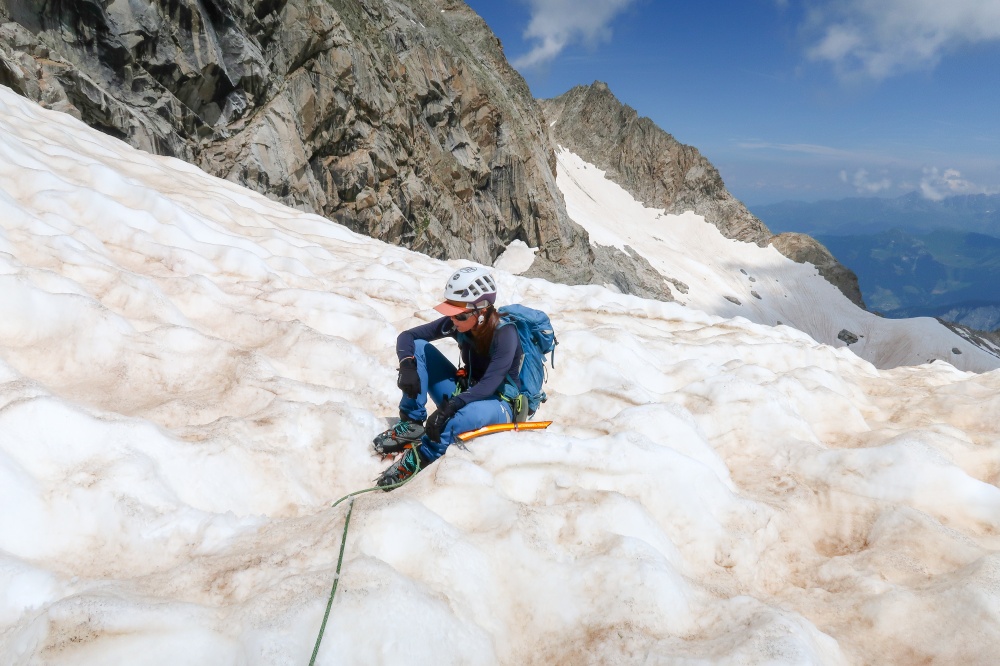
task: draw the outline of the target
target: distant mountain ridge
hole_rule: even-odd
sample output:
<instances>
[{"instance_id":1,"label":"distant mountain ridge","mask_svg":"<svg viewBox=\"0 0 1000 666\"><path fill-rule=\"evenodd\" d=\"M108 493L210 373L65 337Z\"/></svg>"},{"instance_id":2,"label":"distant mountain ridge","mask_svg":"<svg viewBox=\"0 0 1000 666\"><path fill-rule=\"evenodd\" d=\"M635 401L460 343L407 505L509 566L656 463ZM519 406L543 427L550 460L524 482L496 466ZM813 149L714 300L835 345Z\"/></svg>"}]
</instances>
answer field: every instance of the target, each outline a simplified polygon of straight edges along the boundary
<instances>
[{"instance_id":1,"label":"distant mountain ridge","mask_svg":"<svg viewBox=\"0 0 1000 666\"><path fill-rule=\"evenodd\" d=\"M773 229L814 235L857 274L865 302L874 310L892 317L933 316L978 330L991 331L1000 327L998 308L1000 301L1000 195L959 195L932 202L914 192L897 198L852 198L812 202L789 201L751 208Z\"/></svg>"},{"instance_id":2,"label":"distant mountain ridge","mask_svg":"<svg viewBox=\"0 0 1000 666\"><path fill-rule=\"evenodd\" d=\"M1000 302L974 301L944 306L904 308L895 311L892 315L906 318L919 317L934 317L949 322L957 323L977 331L991 331L995 333L1000 332Z\"/></svg>"},{"instance_id":3,"label":"distant mountain ridge","mask_svg":"<svg viewBox=\"0 0 1000 666\"><path fill-rule=\"evenodd\" d=\"M839 235L820 236L820 240L856 271L866 301L872 309L893 317L935 316L981 330L995 330L1000 324L1000 238L984 234L941 229L925 234L918 234L896 229L873 234Z\"/></svg>"},{"instance_id":4,"label":"distant mountain ridge","mask_svg":"<svg viewBox=\"0 0 1000 666\"><path fill-rule=\"evenodd\" d=\"M937 201L926 199L915 192L896 198L852 198L811 202L789 201L772 204L752 206L752 211L772 229L782 231L792 231L814 235L852 235L883 232L895 228L900 228L912 233L928 232L938 229L948 229L1000 236L1000 195L963 195L950 197Z\"/></svg>"}]
</instances>

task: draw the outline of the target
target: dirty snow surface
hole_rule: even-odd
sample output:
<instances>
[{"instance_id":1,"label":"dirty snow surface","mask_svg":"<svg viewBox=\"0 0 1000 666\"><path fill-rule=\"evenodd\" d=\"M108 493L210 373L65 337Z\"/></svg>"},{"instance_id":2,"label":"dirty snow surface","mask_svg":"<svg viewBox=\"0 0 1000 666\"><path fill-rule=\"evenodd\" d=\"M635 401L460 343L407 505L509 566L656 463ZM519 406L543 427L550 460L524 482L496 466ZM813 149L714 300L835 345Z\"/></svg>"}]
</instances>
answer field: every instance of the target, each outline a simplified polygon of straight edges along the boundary
<instances>
[{"instance_id":1,"label":"dirty snow surface","mask_svg":"<svg viewBox=\"0 0 1000 666\"><path fill-rule=\"evenodd\" d=\"M497 271L502 302L521 302L551 312L560 341L541 416L556 421L550 430L487 436L447 455L398 491L357 496L339 586L317 661L323 664L994 664L1000 639L1000 372L966 373L944 362L881 371L849 349L823 345L799 330L616 294L602 287L567 287ZM317 217L290 210L180 162L139 153L60 114L43 111L0 86L0 663L54 665L157 664L308 664L334 577L347 505L332 502L367 486L385 464L369 456L368 443L396 411L394 339L400 330L430 319L443 282L456 266L362 237ZM752 269L759 282L771 277L763 264Z\"/></svg>"}]
</instances>

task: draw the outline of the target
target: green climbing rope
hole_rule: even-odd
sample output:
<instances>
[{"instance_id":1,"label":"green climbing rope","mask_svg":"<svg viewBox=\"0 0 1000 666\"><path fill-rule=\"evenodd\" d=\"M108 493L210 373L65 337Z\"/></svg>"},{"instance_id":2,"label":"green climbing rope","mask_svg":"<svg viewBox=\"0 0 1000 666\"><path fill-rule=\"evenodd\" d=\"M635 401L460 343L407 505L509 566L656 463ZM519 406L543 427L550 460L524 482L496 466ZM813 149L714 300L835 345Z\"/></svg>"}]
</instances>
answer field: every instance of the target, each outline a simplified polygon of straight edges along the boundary
<instances>
[{"instance_id":1,"label":"green climbing rope","mask_svg":"<svg viewBox=\"0 0 1000 666\"><path fill-rule=\"evenodd\" d=\"M331 509L336 507L345 500L351 499L346 516L338 560L334 580L328 600L325 612L310 661L308 666L314 666L332 607L333 602L339 582L345 550L347 534L354 503L354 496L378 490L388 491L403 486L415 477L421 469L420 456L415 453L416 469L409 477L396 483L385 486L377 486L353 492L342 497L331 505Z\"/></svg>"}]
</instances>

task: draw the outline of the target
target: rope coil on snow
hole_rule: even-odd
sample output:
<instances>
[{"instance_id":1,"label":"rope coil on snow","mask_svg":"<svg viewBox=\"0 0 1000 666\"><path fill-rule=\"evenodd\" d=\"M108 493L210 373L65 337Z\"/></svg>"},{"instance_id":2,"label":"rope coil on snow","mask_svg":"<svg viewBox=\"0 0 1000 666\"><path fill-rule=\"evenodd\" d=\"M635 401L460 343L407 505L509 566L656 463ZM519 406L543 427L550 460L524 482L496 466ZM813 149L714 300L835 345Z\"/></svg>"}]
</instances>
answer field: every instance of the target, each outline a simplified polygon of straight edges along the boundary
<instances>
[{"instance_id":1,"label":"rope coil on snow","mask_svg":"<svg viewBox=\"0 0 1000 666\"><path fill-rule=\"evenodd\" d=\"M331 509L335 508L347 499L351 499L345 519L341 545L333 584L330 593L321 625L309 664L309 666L314 666L332 607L333 602L340 578L341 570L345 552L347 534L356 496L377 490L389 490L400 487L413 479L421 469L420 458L415 452L414 456L416 460L416 469L409 477L396 483L385 486L377 486L353 492L342 497L331 505Z\"/></svg>"},{"instance_id":2,"label":"rope coil on snow","mask_svg":"<svg viewBox=\"0 0 1000 666\"><path fill-rule=\"evenodd\" d=\"M414 456L416 460L416 469L409 477L396 483L385 486L377 486L353 492L342 497L331 505L331 509L336 507L344 501L350 498L351 500L345 520L339 556L336 568L335 576L320 629L309 664L309 666L314 666L332 607L334 598L339 582L345 550L348 528L354 504L354 497L359 495L377 490L389 490L400 487L413 479L422 468L419 456L414 448ZM544 429L551 425L551 421L503 424L495 424L457 435L461 443L479 436L507 430L538 429Z\"/></svg>"}]
</instances>

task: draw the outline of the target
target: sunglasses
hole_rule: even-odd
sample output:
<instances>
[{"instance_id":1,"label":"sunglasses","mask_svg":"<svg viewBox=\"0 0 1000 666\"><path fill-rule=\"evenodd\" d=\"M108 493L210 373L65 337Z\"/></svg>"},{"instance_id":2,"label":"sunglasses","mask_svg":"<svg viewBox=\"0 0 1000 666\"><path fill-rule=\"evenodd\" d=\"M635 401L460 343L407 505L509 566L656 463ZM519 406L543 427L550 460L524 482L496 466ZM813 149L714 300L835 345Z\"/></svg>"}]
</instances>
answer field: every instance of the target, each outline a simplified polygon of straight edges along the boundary
<instances>
[{"instance_id":1,"label":"sunglasses","mask_svg":"<svg viewBox=\"0 0 1000 666\"><path fill-rule=\"evenodd\" d=\"M456 315L451 315L451 318L456 321L463 322L476 315L478 311L474 310L470 310Z\"/></svg>"}]
</instances>

